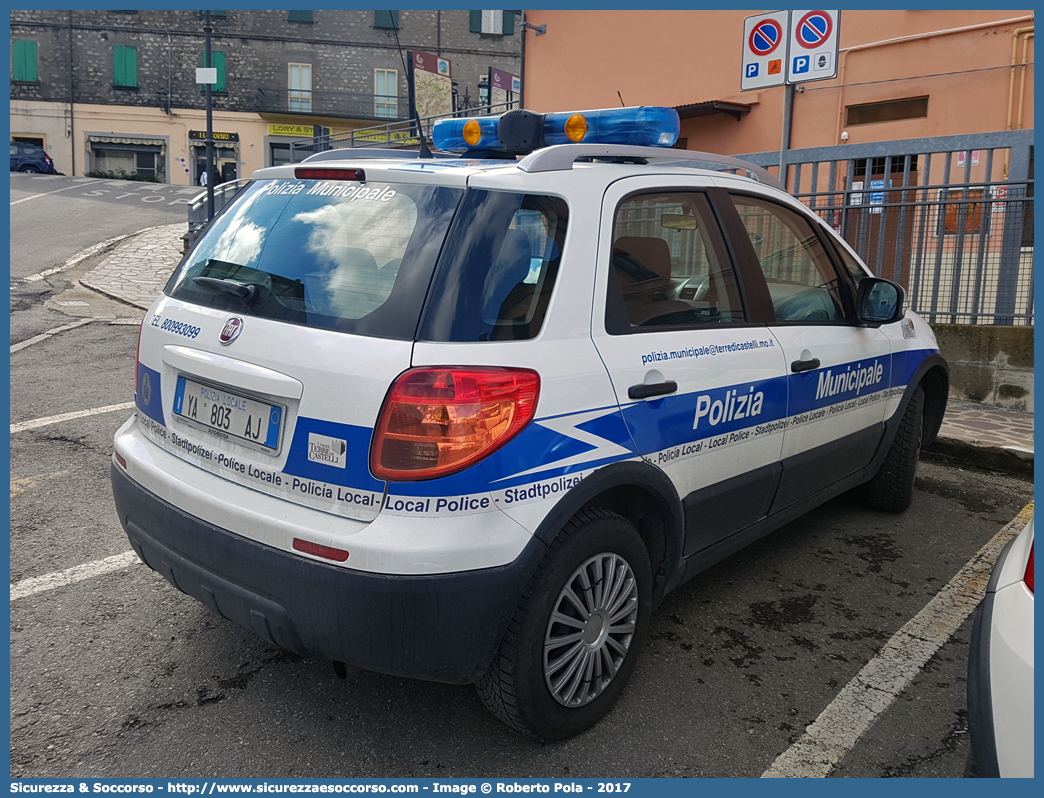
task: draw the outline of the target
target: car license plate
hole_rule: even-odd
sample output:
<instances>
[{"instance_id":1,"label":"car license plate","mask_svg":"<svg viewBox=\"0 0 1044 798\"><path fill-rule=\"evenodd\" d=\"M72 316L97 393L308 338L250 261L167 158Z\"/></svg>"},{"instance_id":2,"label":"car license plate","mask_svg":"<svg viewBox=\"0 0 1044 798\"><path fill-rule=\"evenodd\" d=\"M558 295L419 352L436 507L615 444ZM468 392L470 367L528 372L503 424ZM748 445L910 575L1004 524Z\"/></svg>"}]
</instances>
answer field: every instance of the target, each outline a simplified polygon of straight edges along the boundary
<instances>
[{"instance_id":1,"label":"car license plate","mask_svg":"<svg viewBox=\"0 0 1044 798\"><path fill-rule=\"evenodd\" d=\"M278 449L283 411L281 407L243 396L179 376L174 399L173 411L180 418L195 423L215 432L274 451Z\"/></svg>"}]
</instances>

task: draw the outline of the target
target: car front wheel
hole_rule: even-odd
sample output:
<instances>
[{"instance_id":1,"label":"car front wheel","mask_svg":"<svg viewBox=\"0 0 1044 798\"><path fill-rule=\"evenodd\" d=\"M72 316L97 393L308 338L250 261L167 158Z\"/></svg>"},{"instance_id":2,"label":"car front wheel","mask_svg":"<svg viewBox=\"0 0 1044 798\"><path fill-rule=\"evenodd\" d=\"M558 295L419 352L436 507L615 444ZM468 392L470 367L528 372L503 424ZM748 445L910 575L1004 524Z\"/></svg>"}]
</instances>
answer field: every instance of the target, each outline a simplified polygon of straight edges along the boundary
<instances>
[{"instance_id":1,"label":"car front wheel","mask_svg":"<svg viewBox=\"0 0 1044 798\"><path fill-rule=\"evenodd\" d=\"M645 546L634 527L622 517L601 509L586 509L574 516L555 540L521 599L489 672L476 684L480 697L494 715L521 732L545 739L564 739L585 730L607 714L629 680L647 632L651 610L651 571Z\"/></svg>"},{"instance_id":2,"label":"car front wheel","mask_svg":"<svg viewBox=\"0 0 1044 798\"><path fill-rule=\"evenodd\" d=\"M922 434L922 421L925 396L923 388L918 385L914 390L885 459L875 476L863 486L863 495L867 504L874 508L894 512L902 512L910 506Z\"/></svg>"}]
</instances>

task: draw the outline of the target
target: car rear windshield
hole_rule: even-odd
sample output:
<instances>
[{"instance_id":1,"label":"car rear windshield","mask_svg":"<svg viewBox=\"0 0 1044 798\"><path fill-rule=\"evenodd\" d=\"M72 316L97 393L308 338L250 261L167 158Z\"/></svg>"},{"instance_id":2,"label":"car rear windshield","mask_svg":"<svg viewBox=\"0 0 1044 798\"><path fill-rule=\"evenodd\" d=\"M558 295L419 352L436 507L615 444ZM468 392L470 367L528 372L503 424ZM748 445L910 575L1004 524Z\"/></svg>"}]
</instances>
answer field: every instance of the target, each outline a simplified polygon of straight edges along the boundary
<instances>
[{"instance_id":1,"label":"car rear windshield","mask_svg":"<svg viewBox=\"0 0 1044 798\"><path fill-rule=\"evenodd\" d=\"M216 219L167 284L166 294L182 300L243 315L275 319L291 323L385 338L413 340L434 268L455 211L464 192L460 189L399 183L302 180L261 180L250 185L232 205Z\"/></svg>"},{"instance_id":2,"label":"car rear windshield","mask_svg":"<svg viewBox=\"0 0 1044 798\"><path fill-rule=\"evenodd\" d=\"M469 189L459 209L438 268L418 336L420 341L463 342L521 340L534 338L540 331L554 284L565 241L568 211L565 201L556 197L509 192Z\"/></svg>"}]
</instances>

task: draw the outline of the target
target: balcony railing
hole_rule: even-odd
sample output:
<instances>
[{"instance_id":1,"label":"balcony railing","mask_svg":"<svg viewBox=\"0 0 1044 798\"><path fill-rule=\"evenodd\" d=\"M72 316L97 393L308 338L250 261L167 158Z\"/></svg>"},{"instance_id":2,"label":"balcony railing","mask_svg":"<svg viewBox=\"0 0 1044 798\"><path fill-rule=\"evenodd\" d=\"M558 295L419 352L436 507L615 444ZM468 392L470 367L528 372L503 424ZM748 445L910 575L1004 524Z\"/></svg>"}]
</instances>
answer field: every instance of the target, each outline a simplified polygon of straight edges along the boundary
<instances>
[{"instance_id":1,"label":"balcony railing","mask_svg":"<svg viewBox=\"0 0 1044 798\"><path fill-rule=\"evenodd\" d=\"M391 121L408 118L408 103L407 98L363 93L328 91L310 91L263 87L257 89L255 95L255 108L260 113L281 113L317 115L335 117L378 120L385 119Z\"/></svg>"},{"instance_id":2,"label":"balcony railing","mask_svg":"<svg viewBox=\"0 0 1044 798\"><path fill-rule=\"evenodd\" d=\"M364 147L395 148L417 148L419 144L417 121L406 118L317 138L310 138L291 142L291 162L298 162L315 153L334 149ZM432 124L440 119L467 116L497 115L517 107L517 100L501 104L473 106L469 109L460 109L453 113L419 118L420 129L425 140L430 143ZM403 106L400 101L400 113Z\"/></svg>"}]
</instances>

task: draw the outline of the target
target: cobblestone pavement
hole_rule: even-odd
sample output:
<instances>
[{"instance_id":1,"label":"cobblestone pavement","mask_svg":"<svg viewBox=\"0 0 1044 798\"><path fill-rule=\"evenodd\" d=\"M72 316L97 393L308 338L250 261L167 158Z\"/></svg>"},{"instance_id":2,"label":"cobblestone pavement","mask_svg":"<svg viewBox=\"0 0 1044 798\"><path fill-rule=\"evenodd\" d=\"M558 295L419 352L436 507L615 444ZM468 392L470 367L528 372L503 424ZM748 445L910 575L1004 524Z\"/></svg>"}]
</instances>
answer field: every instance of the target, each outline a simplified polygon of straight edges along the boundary
<instances>
[{"instance_id":1,"label":"cobblestone pavement","mask_svg":"<svg viewBox=\"0 0 1044 798\"><path fill-rule=\"evenodd\" d=\"M188 227L184 222L150 229L121 243L109 257L79 281L84 285L100 293L146 310L162 290L169 276L181 258L182 236ZM969 447L997 456L1033 462L1033 414L979 404L950 401L939 435L939 443L945 450L964 450L965 457ZM990 463L998 464L995 456Z\"/></svg>"},{"instance_id":2,"label":"cobblestone pavement","mask_svg":"<svg viewBox=\"0 0 1044 798\"><path fill-rule=\"evenodd\" d=\"M187 230L187 223L178 223L150 229L121 243L100 265L79 280L83 285L102 294L146 310L161 292L173 270L181 259L182 236Z\"/></svg>"}]
</instances>

